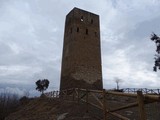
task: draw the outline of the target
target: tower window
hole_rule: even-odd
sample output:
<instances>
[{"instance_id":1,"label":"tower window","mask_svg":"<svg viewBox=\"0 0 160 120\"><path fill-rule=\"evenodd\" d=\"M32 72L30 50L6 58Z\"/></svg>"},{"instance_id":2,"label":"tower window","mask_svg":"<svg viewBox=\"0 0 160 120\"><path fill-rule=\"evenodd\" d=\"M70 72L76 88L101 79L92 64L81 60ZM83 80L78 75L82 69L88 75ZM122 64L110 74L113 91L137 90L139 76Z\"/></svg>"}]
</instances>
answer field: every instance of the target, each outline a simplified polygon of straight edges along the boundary
<instances>
[{"instance_id":1,"label":"tower window","mask_svg":"<svg viewBox=\"0 0 160 120\"><path fill-rule=\"evenodd\" d=\"M95 32L95 37L97 37L97 32Z\"/></svg>"},{"instance_id":2,"label":"tower window","mask_svg":"<svg viewBox=\"0 0 160 120\"><path fill-rule=\"evenodd\" d=\"M77 27L77 32L79 32L79 27Z\"/></svg>"},{"instance_id":3,"label":"tower window","mask_svg":"<svg viewBox=\"0 0 160 120\"><path fill-rule=\"evenodd\" d=\"M83 16L81 16L81 21L83 21Z\"/></svg>"},{"instance_id":4,"label":"tower window","mask_svg":"<svg viewBox=\"0 0 160 120\"><path fill-rule=\"evenodd\" d=\"M88 29L86 29L86 33L88 36Z\"/></svg>"},{"instance_id":5,"label":"tower window","mask_svg":"<svg viewBox=\"0 0 160 120\"><path fill-rule=\"evenodd\" d=\"M91 19L91 24L93 24L93 19Z\"/></svg>"},{"instance_id":6,"label":"tower window","mask_svg":"<svg viewBox=\"0 0 160 120\"><path fill-rule=\"evenodd\" d=\"M70 33L72 33L72 27L70 30Z\"/></svg>"}]
</instances>

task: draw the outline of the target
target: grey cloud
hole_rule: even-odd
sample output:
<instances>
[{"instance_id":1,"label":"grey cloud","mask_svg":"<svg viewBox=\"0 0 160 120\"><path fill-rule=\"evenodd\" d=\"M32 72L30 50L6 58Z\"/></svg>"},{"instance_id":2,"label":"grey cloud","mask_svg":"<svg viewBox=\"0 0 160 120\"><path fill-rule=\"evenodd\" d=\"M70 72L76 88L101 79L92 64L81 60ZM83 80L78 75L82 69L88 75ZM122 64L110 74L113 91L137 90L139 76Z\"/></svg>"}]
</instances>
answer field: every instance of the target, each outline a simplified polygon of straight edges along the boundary
<instances>
[{"instance_id":1,"label":"grey cloud","mask_svg":"<svg viewBox=\"0 0 160 120\"><path fill-rule=\"evenodd\" d=\"M130 5L130 1L125 0L125 2L121 1L104 0L98 1L89 0L84 2L71 0L70 2L66 1L52 0L41 1L35 0L22 1L18 0L8 0L4 1L0 1L0 12L1 16L0 23L0 70L0 83L6 87L11 85L19 87L22 86L36 94L34 82L38 79L46 78L50 80L49 90L58 89L59 85L61 62L63 39L65 19L66 14L74 7L78 7L100 15L101 21L101 41L102 51L104 87L108 89L108 86L114 87L115 83L112 81L115 76L125 80L121 87L131 87L129 86L140 87L146 86L150 87L155 86L158 81L158 75L156 73L152 73L152 59L154 52L154 44L148 40L152 30L158 33L159 31L159 16L158 12L160 3L156 0L157 5L153 4L153 1L148 1L142 0L141 3L145 6L141 7L138 0L134 1ZM6 76L1 74L4 73L3 67L8 67L7 74ZM142 77L139 83L140 75L145 76L154 79L150 81L146 77ZM13 70L17 67L18 70ZM145 49L142 47L145 46Z\"/></svg>"}]
</instances>

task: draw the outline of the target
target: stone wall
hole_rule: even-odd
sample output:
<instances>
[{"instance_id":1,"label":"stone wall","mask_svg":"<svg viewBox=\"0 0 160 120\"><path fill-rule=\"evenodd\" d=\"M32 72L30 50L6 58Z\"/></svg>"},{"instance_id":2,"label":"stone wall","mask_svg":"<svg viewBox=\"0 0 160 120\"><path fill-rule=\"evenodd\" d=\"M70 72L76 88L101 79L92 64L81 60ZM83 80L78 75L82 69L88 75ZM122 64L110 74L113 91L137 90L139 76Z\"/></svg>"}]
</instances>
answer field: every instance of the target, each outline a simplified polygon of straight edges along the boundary
<instances>
[{"instance_id":1,"label":"stone wall","mask_svg":"<svg viewBox=\"0 0 160 120\"><path fill-rule=\"evenodd\" d=\"M63 52L62 61L61 78L60 89L73 88L77 87L91 89L102 89L102 77L101 58L100 37L99 16L95 14L76 8L74 8L66 17L65 28L64 39Z\"/></svg>"}]
</instances>

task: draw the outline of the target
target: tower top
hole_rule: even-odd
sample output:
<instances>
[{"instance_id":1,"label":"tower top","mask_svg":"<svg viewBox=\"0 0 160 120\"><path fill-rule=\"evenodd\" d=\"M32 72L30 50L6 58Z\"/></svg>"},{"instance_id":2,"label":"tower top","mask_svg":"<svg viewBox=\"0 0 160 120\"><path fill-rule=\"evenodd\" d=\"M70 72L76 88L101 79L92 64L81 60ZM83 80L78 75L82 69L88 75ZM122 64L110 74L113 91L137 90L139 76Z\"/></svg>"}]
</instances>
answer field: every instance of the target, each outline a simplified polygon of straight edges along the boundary
<instances>
[{"instance_id":1,"label":"tower top","mask_svg":"<svg viewBox=\"0 0 160 120\"><path fill-rule=\"evenodd\" d=\"M85 10L80 9L75 7L76 8L74 8L66 15L66 19L65 23L66 22L65 24L67 25L71 25L76 24L83 25L85 27L86 25L86 27L91 25L99 28L99 15L89 12Z\"/></svg>"},{"instance_id":2,"label":"tower top","mask_svg":"<svg viewBox=\"0 0 160 120\"><path fill-rule=\"evenodd\" d=\"M77 13L86 13L97 16L100 16L96 14L82 9L75 7L67 14L67 16L71 14L72 13L76 12Z\"/></svg>"}]
</instances>

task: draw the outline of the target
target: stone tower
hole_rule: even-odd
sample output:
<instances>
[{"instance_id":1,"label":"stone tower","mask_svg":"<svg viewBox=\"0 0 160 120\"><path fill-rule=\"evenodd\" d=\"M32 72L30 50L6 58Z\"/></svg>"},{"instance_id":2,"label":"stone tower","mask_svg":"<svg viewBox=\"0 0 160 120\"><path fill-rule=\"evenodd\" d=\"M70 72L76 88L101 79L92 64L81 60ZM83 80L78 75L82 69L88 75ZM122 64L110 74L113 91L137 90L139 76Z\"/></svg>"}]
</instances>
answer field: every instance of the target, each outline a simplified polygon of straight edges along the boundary
<instances>
[{"instance_id":1,"label":"stone tower","mask_svg":"<svg viewBox=\"0 0 160 120\"><path fill-rule=\"evenodd\" d=\"M74 8L74 9L70 11L66 17L65 26L64 36L63 51L62 61L61 74L60 90L62 90L70 88L75 88L96 89L102 89L102 77L101 58L100 37L100 33L99 16L90 12L85 11L78 8Z\"/></svg>"}]
</instances>

